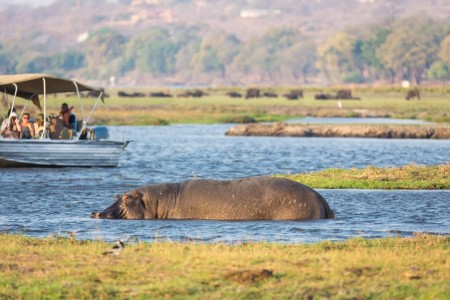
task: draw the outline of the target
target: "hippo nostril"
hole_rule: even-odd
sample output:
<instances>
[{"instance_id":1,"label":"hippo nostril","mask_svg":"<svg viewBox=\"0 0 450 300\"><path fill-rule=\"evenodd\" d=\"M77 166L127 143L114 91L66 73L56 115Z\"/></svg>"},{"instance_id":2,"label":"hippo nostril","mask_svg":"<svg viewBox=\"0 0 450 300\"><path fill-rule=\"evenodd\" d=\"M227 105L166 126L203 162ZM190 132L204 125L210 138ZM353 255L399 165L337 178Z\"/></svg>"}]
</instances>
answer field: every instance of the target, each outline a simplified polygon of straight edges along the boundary
<instances>
[{"instance_id":1,"label":"hippo nostril","mask_svg":"<svg viewBox=\"0 0 450 300\"><path fill-rule=\"evenodd\" d=\"M93 218L99 218L100 214L99 212L92 212L90 217Z\"/></svg>"}]
</instances>

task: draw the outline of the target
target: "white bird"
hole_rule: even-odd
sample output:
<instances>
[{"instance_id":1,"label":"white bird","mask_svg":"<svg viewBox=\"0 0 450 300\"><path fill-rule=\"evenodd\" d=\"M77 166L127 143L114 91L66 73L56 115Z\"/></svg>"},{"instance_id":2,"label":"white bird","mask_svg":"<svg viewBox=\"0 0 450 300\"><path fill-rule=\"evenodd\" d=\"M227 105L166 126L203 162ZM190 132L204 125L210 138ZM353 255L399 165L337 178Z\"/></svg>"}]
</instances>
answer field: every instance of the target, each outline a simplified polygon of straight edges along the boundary
<instances>
[{"instance_id":1,"label":"white bird","mask_svg":"<svg viewBox=\"0 0 450 300\"><path fill-rule=\"evenodd\" d=\"M117 241L115 245L110 249L104 252L103 251L103 255L105 255L112 254L117 255L121 252L123 251L125 245L124 244L120 239L119 241Z\"/></svg>"}]
</instances>

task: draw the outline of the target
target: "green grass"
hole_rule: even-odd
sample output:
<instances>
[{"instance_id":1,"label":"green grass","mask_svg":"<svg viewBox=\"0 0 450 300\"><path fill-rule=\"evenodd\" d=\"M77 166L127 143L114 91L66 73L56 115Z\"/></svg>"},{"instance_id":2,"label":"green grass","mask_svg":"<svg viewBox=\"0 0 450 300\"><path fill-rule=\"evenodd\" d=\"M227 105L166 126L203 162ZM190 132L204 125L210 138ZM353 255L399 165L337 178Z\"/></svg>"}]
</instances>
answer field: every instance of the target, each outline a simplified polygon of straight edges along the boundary
<instances>
[{"instance_id":1,"label":"green grass","mask_svg":"<svg viewBox=\"0 0 450 300\"><path fill-rule=\"evenodd\" d=\"M413 190L428 189L450 189L450 164L441 164L443 165L427 166L408 165L401 167L380 168L372 166L362 169L328 169L318 172L283 175L275 175L278 177L284 177L304 184L313 188L330 189L409 189Z\"/></svg>"},{"instance_id":2,"label":"green grass","mask_svg":"<svg viewBox=\"0 0 450 300\"><path fill-rule=\"evenodd\" d=\"M334 93L339 87L329 88L304 88L305 98L295 101L290 101L282 97L274 98L262 98L246 100L242 98L230 98L224 94L230 90L239 90L229 88L207 89L209 95L201 98L152 98L148 97L140 98L122 98L117 96L117 90L110 90L111 97L105 99L105 104L100 103L93 115L93 123L115 125L153 125L176 124L201 124L224 123L241 119L245 116L253 118L258 122L273 121L279 121L306 116L327 117L325 116L354 117L363 116L368 113L383 116L389 116L397 118L418 119L446 123L450 123L450 91L446 88L437 88L422 89L422 100L405 101L405 90L386 87L376 88L361 87L353 89L353 96L362 97L362 101L341 101L343 108L338 108L336 100L318 101L314 99L314 95L319 92ZM80 120L82 116L78 101L75 97L66 98L62 96L57 98L49 97L47 113L58 113L61 102L67 102L75 107L75 112ZM89 108L93 107L94 99L83 98L82 102L86 104L85 115L87 116ZM289 87L271 88L279 94L287 92ZM151 89L135 89L127 88L129 92L139 91L149 93ZM171 94L178 94L179 90L170 90ZM33 116L38 112L32 109Z\"/></svg>"},{"instance_id":3,"label":"green grass","mask_svg":"<svg viewBox=\"0 0 450 300\"><path fill-rule=\"evenodd\" d=\"M354 299L447 299L450 295L450 264L449 255L450 237L418 234L410 238L388 238L367 240L358 238L342 242L324 242L312 244L298 244L288 245L264 243L245 243L236 245L181 243L140 243L126 246L123 252L116 256L101 255L112 245L99 241L79 241L73 238L53 237L38 239L15 235L1 234L0 239L0 299L54 299L59 298L80 299L159 299L163 298L186 299L299 299L307 298Z\"/></svg>"}]
</instances>

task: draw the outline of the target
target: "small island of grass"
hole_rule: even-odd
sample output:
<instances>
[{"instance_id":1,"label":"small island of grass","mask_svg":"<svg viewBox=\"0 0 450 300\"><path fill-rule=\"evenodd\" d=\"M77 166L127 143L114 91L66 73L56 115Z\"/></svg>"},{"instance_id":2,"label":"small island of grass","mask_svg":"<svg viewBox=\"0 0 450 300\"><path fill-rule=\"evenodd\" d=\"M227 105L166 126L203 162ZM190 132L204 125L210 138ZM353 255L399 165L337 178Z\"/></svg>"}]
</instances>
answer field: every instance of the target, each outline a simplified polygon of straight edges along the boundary
<instances>
[{"instance_id":1,"label":"small island of grass","mask_svg":"<svg viewBox=\"0 0 450 300\"><path fill-rule=\"evenodd\" d=\"M450 164L445 164L430 166L407 165L402 167L395 167L383 168L371 166L363 169L329 169L317 172L286 175L274 175L280 177L284 177L304 184L313 188L326 189L400 189L419 190L442 189L450 189Z\"/></svg>"}]
</instances>

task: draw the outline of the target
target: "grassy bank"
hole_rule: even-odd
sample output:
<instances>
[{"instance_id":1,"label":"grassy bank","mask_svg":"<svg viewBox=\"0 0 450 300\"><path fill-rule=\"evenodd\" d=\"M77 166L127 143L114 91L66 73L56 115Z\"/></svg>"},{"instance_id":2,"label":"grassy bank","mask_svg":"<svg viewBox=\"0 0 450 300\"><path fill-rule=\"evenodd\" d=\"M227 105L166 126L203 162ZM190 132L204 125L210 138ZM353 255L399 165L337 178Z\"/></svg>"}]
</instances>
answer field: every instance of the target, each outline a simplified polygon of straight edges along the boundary
<instances>
[{"instance_id":1,"label":"grassy bank","mask_svg":"<svg viewBox=\"0 0 450 300\"><path fill-rule=\"evenodd\" d=\"M54 299L58 298L83 299L124 299L128 298L149 299L314 299L318 298L339 299L448 299L450 295L450 261L449 256L450 238L418 234L411 238L389 238L368 240L354 239L344 242L329 242L289 245L254 243L236 245L179 243L140 243L128 246L118 255L101 255L112 245L98 241L78 241L72 238L57 237L42 239L2 234L0 238L0 298L5 299Z\"/></svg>"},{"instance_id":2,"label":"grassy bank","mask_svg":"<svg viewBox=\"0 0 450 300\"><path fill-rule=\"evenodd\" d=\"M382 168L373 166L362 169L329 169L317 172L286 175L277 175L275 176L288 178L292 180L300 182L313 188L332 189L409 189L413 190L430 189L450 189L450 164L441 164L443 165L428 166L408 165L401 167L394 167Z\"/></svg>"},{"instance_id":3,"label":"grassy bank","mask_svg":"<svg viewBox=\"0 0 450 300\"><path fill-rule=\"evenodd\" d=\"M360 101L342 100L339 108L337 100L318 101L313 98L316 93L326 93L335 94L338 87L324 88L304 88L305 98L300 100L292 101L280 96L291 89L285 88L263 88L264 91L273 91L280 95L278 98L262 98L247 100L240 98L229 98L225 93L232 90L244 93L246 89L234 88L204 89L209 95L199 98L175 97L183 90L169 89L135 89L129 88L124 90L130 93L139 91L147 95L152 91L164 91L175 96L171 98L159 98L151 97L135 98L117 97L118 89L107 90L111 97L105 99L106 104L99 104L93 118L94 124L121 125L153 125L197 123L201 124L224 123L240 123L247 117L253 118L257 121L280 121L303 116L328 117L343 117L386 116L396 118L419 119L438 122L450 123L450 117L448 113L450 109L450 91L446 88L435 88L422 91L422 100L405 101L405 91L401 89L385 88L353 88L353 96L361 97ZM78 101L75 97L63 98L57 98L49 97L48 102L49 108L48 112L59 112L61 102L67 102L75 107L75 112L81 119L81 112L78 106ZM89 106L93 106L94 100L83 98L83 102Z\"/></svg>"}]
</instances>

